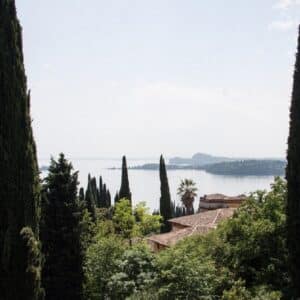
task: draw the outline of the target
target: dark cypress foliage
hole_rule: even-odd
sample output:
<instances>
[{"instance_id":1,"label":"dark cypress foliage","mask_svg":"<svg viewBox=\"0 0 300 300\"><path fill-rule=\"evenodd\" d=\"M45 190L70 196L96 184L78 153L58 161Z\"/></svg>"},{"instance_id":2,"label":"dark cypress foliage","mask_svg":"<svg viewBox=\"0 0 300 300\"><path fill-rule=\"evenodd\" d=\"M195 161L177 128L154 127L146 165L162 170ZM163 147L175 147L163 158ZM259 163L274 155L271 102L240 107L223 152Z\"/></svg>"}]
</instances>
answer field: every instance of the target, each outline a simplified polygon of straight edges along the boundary
<instances>
[{"instance_id":1,"label":"dark cypress foliage","mask_svg":"<svg viewBox=\"0 0 300 300\"><path fill-rule=\"evenodd\" d=\"M160 161L160 181L161 185L160 188L161 192L160 203L160 213L163 218L163 224L161 230L161 232L169 232L171 228L170 224L169 224L168 220L172 218L172 206L170 194L166 168L164 159L162 155L161 154Z\"/></svg>"},{"instance_id":2,"label":"dark cypress foliage","mask_svg":"<svg viewBox=\"0 0 300 300\"><path fill-rule=\"evenodd\" d=\"M80 239L80 218L81 214L77 200L78 173L73 171L72 164L67 161L62 153L57 161L51 158L51 164L49 168L49 174L45 179L41 221L41 235L42 247L45 258L45 264L43 270L43 276L42 278L47 300L65 299L66 300L78 300L82 299L82 282L83 278L82 261L82 249Z\"/></svg>"},{"instance_id":3,"label":"dark cypress foliage","mask_svg":"<svg viewBox=\"0 0 300 300\"><path fill-rule=\"evenodd\" d=\"M90 179L90 184L93 200L94 204L96 205L98 202L98 197L99 195L97 187L96 178L94 177Z\"/></svg>"},{"instance_id":4,"label":"dark cypress foliage","mask_svg":"<svg viewBox=\"0 0 300 300\"><path fill-rule=\"evenodd\" d=\"M290 257L290 264L289 262L291 276L294 290L294 296L296 300L300 295L300 28L299 26L298 47L298 51L296 57L292 98L290 113L290 129L288 143L288 152L287 157L288 163L286 172L288 192L287 209L287 241Z\"/></svg>"},{"instance_id":5,"label":"dark cypress foliage","mask_svg":"<svg viewBox=\"0 0 300 300\"><path fill-rule=\"evenodd\" d=\"M39 183L35 144L32 133L30 113L30 95L28 91L23 60L22 37L22 30L16 15L15 0L0 0L0 299L6 300L20 299L25 300L34 300L39 298L41 293L39 280L40 265L38 240L38 226L39 218L38 214L39 198ZM29 257L32 253L38 259L34 262Z\"/></svg>"},{"instance_id":6,"label":"dark cypress foliage","mask_svg":"<svg viewBox=\"0 0 300 300\"><path fill-rule=\"evenodd\" d=\"M109 190L107 190L106 197L106 207L109 208L111 207L111 195Z\"/></svg>"},{"instance_id":7,"label":"dark cypress foliage","mask_svg":"<svg viewBox=\"0 0 300 300\"><path fill-rule=\"evenodd\" d=\"M107 193L107 191L106 184L103 185L102 194L103 194L102 197L102 204L101 202L102 207L106 207Z\"/></svg>"},{"instance_id":8,"label":"dark cypress foliage","mask_svg":"<svg viewBox=\"0 0 300 300\"><path fill-rule=\"evenodd\" d=\"M126 158L127 157L123 156L122 161L122 172L121 187L119 193L119 199L121 199L125 198L129 200L131 204L131 194L129 185L128 172Z\"/></svg>"},{"instance_id":9,"label":"dark cypress foliage","mask_svg":"<svg viewBox=\"0 0 300 300\"><path fill-rule=\"evenodd\" d=\"M96 219L96 212L95 208L96 204L95 193L94 195L92 184L90 175L89 174L88 181L88 185L86 190L85 199L85 203L86 207L90 214L93 221L97 220Z\"/></svg>"},{"instance_id":10,"label":"dark cypress foliage","mask_svg":"<svg viewBox=\"0 0 300 300\"><path fill-rule=\"evenodd\" d=\"M99 192L100 196L99 207L103 208L107 207L106 198L106 184L103 184L102 176L101 178L100 176L99 185Z\"/></svg>"},{"instance_id":11,"label":"dark cypress foliage","mask_svg":"<svg viewBox=\"0 0 300 300\"><path fill-rule=\"evenodd\" d=\"M117 191L114 198L114 204L116 204L119 200L120 199L119 196L119 192Z\"/></svg>"},{"instance_id":12,"label":"dark cypress foliage","mask_svg":"<svg viewBox=\"0 0 300 300\"><path fill-rule=\"evenodd\" d=\"M85 200L84 188L81 187L79 191L79 198L80 202L84 202Z\"/></svg>"},{"instance_id":13,"label":"dark cypress foliage","mask_svg":"<svg viewBox=\"0 0 300 300\"><path fill-rule=\"evenodd\" d=\"M100 176L99 181L99 198L98 207L103 207L104 203L103 194L103 181L102 176Z\"/></svg>"}]
</instances>

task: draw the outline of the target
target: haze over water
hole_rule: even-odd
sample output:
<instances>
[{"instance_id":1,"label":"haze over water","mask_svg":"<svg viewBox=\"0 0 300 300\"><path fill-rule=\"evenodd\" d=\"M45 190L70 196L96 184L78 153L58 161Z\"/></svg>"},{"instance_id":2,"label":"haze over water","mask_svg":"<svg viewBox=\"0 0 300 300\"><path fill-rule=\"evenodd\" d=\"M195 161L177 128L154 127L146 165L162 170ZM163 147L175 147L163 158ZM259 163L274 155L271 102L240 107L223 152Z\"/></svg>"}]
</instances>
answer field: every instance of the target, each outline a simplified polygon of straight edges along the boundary
<instances>
[{"instance_id":1,"label":"haze over water","mask_svg":"<svg viewBox=\"0 0 300 300\"><path fill-rule=\"evenodd\" d=\"M181 179L187 178L192 179L196 182L198 190L198 195L194 205L197 210L199 202L199 197L205 194L216 193L223 193L227 195L235 195L252 192L258 189L268 189L274 178L273 176L227 176L215 175L198 170L168 170L168 176L172 201L179 203L179 198L177 195L177 189ZM120 187L121 181L121 169L112 170L108 168L114 167L121 168L121 159L71 159L74 169L79 171L79 176L80 186L86 188L87 184L87 178L89 173L97 178L98 182L100 174L110 190L113 199L116 192ZM155 170L128 170L129 174L129 179L133 203L136 204L142 201L146 202L151 211L159 208L160 188L159 172ZM147 163L158 163L159 160L137 160L127 159L128 167L140 165ZM42 159L39 166L49 165L49 160Z\"/></svg>"}]
</instances>

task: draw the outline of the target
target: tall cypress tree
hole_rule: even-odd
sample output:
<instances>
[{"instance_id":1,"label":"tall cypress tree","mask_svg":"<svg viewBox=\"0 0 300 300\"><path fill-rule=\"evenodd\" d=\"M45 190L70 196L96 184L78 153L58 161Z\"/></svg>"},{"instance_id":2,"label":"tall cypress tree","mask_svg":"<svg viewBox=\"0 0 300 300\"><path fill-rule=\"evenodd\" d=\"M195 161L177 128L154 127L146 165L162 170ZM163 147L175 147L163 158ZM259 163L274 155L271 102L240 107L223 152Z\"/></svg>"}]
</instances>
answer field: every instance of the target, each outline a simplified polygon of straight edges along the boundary
<instances>
[{"instance_id":1,"label":"tall cypress tree","mask_svg":"<svg viewBox=\"0 0 300 300\"><path fill-rule=\"evenodd\" d=\"M111 195L109 190L107 190L106 197L106 207L109 208L111 207Z\"/></svg>"},{"instance_id":2,"label":"tall cypress tree","mask_svg":"<svg viewBox=\"0 0 300 300\"><path fill-rule=\"evenodd\" d=\"M15 0L0 0L0 297L5 300L20 299L30 300L38 298L41 292L39 280L40 276L38 236L39 179L35 145L32 132L30 112L30 95L28 91L24 67L22 43L22 31L16 13ZM37 260L33 261L29 257L32 253Z\"/></svg>"},{"instance_id":3,"label":"tall cypress tree","mask_svg":"<svg viewBox=\"0 0 300 300\"><path fill-rule=\"evenodd\" d=\"M119 197L119 192L117 191L114 198L114 204L117 204L120 198Z\"/></svg>"},{"instance_id":4,"label":"tall cypress tree","mask_svg":"<svg viewBox=\"0 0 300 300\"><path fill-rule=\"evenodd\" d=\"M73 300L78 300L82 299L82 283L83 279L82 260L82 248L80 236L80 210L77 198L78 173L73 171L72 164L67 161L62 153L57 161L51 158L51 164L49 168L49 174L45 179L44 190L44 194L42 206L41 233L42 248L45 256L45 264L43 270L42 279L46 294L46 300L54 300L58 299Z\"/></svg>"},{"instance_id":5,"label":"tall cypress tree","mask_svg":"<svg viewBox=\"0 0 300 300\"><path fill-rule=\"evenodd\" d=\"M119 199L125 198L129 200L131 204L131 194L129 185L128 172L126 158L127 157L123 156L122 161L122 172L121 187L119 193Z\"/></svg>"},{"instance_id":6,"label":"tall cypress tree","mask_svg":"<svg viewBox=\"0 0 300 300\"><path fill-rule=\"evenodd\" d=\"M90 174L88 176L88 185L86 190L85 199L85 203L86 207L89 212L92 219L94 222L96 219L96 201L95 196L94 189L92 185L92 182Z\"/></svg>"},{"instance_id":7,"label":"tall cypress tree","mask_svg":"<svg viewBox=\"0 0 300 300\"><path fill-rule=\"evenodd\" d=\"M172 206L170 193L169 189L169 185L168 181L166 168L164 159L162 155L161 154L160 161L160 181L161 185L160 188L161 192L160 203L160 213L163 218L163 225L161 229L161 232L169 232L171 228L170 224L169 224L168 220L172 218Z\"/></svg>"},{"instance_id":8,"label":"tall cypress tree","mask_svg":"<svg viewBox=\"0 0 300 300\"><path fill-rule=\"evenodd\" d=\"M296 300L300 295L300 28L299 26L298 45L298 49L296 57L291 107L290 110L290 129L288 143L288 152L287 157L288 163L286 173L288 191L287 210L287 242L290 258L290 264L289 262L291 276L294 290L294 296Z\"/></svg>"}]
</instances>

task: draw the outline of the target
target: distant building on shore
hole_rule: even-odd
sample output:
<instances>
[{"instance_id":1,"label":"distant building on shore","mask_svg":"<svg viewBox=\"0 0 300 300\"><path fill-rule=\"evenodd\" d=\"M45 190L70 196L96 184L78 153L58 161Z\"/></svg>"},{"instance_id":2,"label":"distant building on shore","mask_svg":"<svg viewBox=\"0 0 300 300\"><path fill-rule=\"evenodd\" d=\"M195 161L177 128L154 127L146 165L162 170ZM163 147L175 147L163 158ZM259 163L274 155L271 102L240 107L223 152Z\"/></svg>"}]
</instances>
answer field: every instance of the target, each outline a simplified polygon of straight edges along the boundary
<instances>
[{"instance_id":1,"label":"distant building on shore","mask_svg":"<svg viewBox=\"0 0 300 300\"><path fill-rule=\"evenodd\" d=\"M198 212L204 212L209 210L213 210L221 208L237 208L247 199L246 195L232 196L228 196L221 194L211 194L209 195L205 195L202 197L200 197Z\"/></svg>"}]
</instances>

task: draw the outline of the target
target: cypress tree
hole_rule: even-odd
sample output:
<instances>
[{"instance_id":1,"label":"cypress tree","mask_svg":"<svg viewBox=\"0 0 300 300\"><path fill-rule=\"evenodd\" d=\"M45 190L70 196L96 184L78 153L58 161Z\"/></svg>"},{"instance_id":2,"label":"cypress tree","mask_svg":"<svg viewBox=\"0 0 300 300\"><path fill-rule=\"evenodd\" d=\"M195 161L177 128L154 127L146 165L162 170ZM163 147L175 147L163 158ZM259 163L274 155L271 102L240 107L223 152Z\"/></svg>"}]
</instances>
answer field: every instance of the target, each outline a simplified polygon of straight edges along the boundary
<instances>
[{"instance_id":1,"label":"cypress tree","mask_svg":"<svg viewBox=\"0 0 300 300\"><path fill-rule=\"evenodd\" d=\"M89 212L92 219L94 221L96 220L96 216L95 203L96 205L95 195L93 191L91 179L90 175L89 174L88 181L88 185L86 191L85 197L85 201L86 207Z\"/></svg>"},{"instance_id":2,"label":"cypress tree","mask_svg":"<svg viewBox=\"0 0 300 300\"><path fill-rule=\"evenodd\" d=\"M106 199L106 207L109 208L111 207L111 195L109 190L107 190Z\"/></svg>"},{"instance_id":3,"label":"cypress tree","mask_svg":"<svg viewBox=\"0 0 300 300\"><path fill-rule=\"evenodd\" d=\"M293 88L290 112L290 128L288 142L288 150L287 157L288 163L286 173L288 193L287 200L287 246L288 244L290 262L289 264L295 299L300 298L300 28L299 26L298 47L295 66Z\"/></svg>"},{"instance_id":4,"label":"cypress tree","mask_svg":"<svg viewBox=\"0 0 300 300\"><path fill-rule=\"evenodd\" d=\"M119 193L119 199L125 198L129 200L131 205L131 194L129 185L128 172L126 158L127 157L123 156L122 161L122 172L121 187Z\"/></svg>"},{"instance_id":5,"label":"cypress tree","mask_svg":"<svg viewBox=\"0 0 300 300\"><path fill-rule=\"evenodd\" d=\"M117 191L114 198L114 204L117 204L120 198L119 197L119 192Z\"/></svg>"},{"instance_id":6,"label":"cypress tree","mask_svg":"<svg viewBox=\"0 0 300 300\"><path fill-rule=\"evenodd\" d=\"M161 154L160 161L160 181L161 185L160 188L161 192L160 203L160 213L163 218L163 225L161 229L161 232L169 232L171 228L170 224L169 224L168 220L172 218L172 206L170 194L166 168L164 159L162 155Z\"/></svg>"},{"instance_id":7,"label":"cypress tree","mask_svg":"<svg viewBox=\"0 0 300 300\"><path fill-rule=\"evenodd\" d=\"M79 191L79 199L82 203L83 202L85 201L85 196L84 189L82 186Z\"/></svg>"},{"instance_id":8,"label":"cypress tree","mask_svg":"<svg viewBox=\"0 0 300 300\"><path fill-rule=\"evenodd\" d=\"M42 278L47 300L65 299L66 300L78 300L82 299L82 282L83 278L82 261L82 251L80 235L80 218L81 214L77 197L78 173L73 171L72 164L67 161L62 153L57 162L52 158L48 176L45 178L41 225L41 235L42 247L45 258L45 264L43 270Z\"/></svg>"},{"instance_id":9,"label":"cypress tree","mask_svg":"<svg viewBox=\"0 0 300 300\"><path fill-rule=\"evenodd\" d=\"M93 200L94 205L97 205L98 201L98 193L99 195L97 187L96 178L94 177L90 179L90 184Z\"/></svg>"},{"instance_id":10,"label":"cypress tree","mask_svg":"<svg viewBox=\"0 0 300 300\"><path fill-rule=\"evenodd\" d=\"M103 194L102 198L103 202L101 203L102 207L107 207L107 192L106 183L105 185L104 183L102 192Z\"/></svg>"},{"instance_id":11,"label":"cypress tree","mask_svg":"<svg viewBox=\"0 0 300 300\"><path fill-rule=\"evenodd\" d=\"M100 176L99 181L99 200L98 207L102 207L103 203L104 203L103 198L103 181L102 176Z\"/></svg>"},{"instance_id":12,"label":"cypress tree","mask_svg":"<svg viewBox=\"0 0 300 300\"><path fill-rule=\"evenodd\" d=\"M16 13L15 0L0 0L0 297L4 300L22 299L27 300L39 299L41 292L39 279L40 265L40 256L38 244L38 224L39 220L38 209L40 199L38 169L36 157L36 150L32 132L30 112L30 94L27 89L27 82L24 68L22 42L22 31ZM28 257L33 253L37 261L33 261Z\"/></svg>"}]
</instances>

